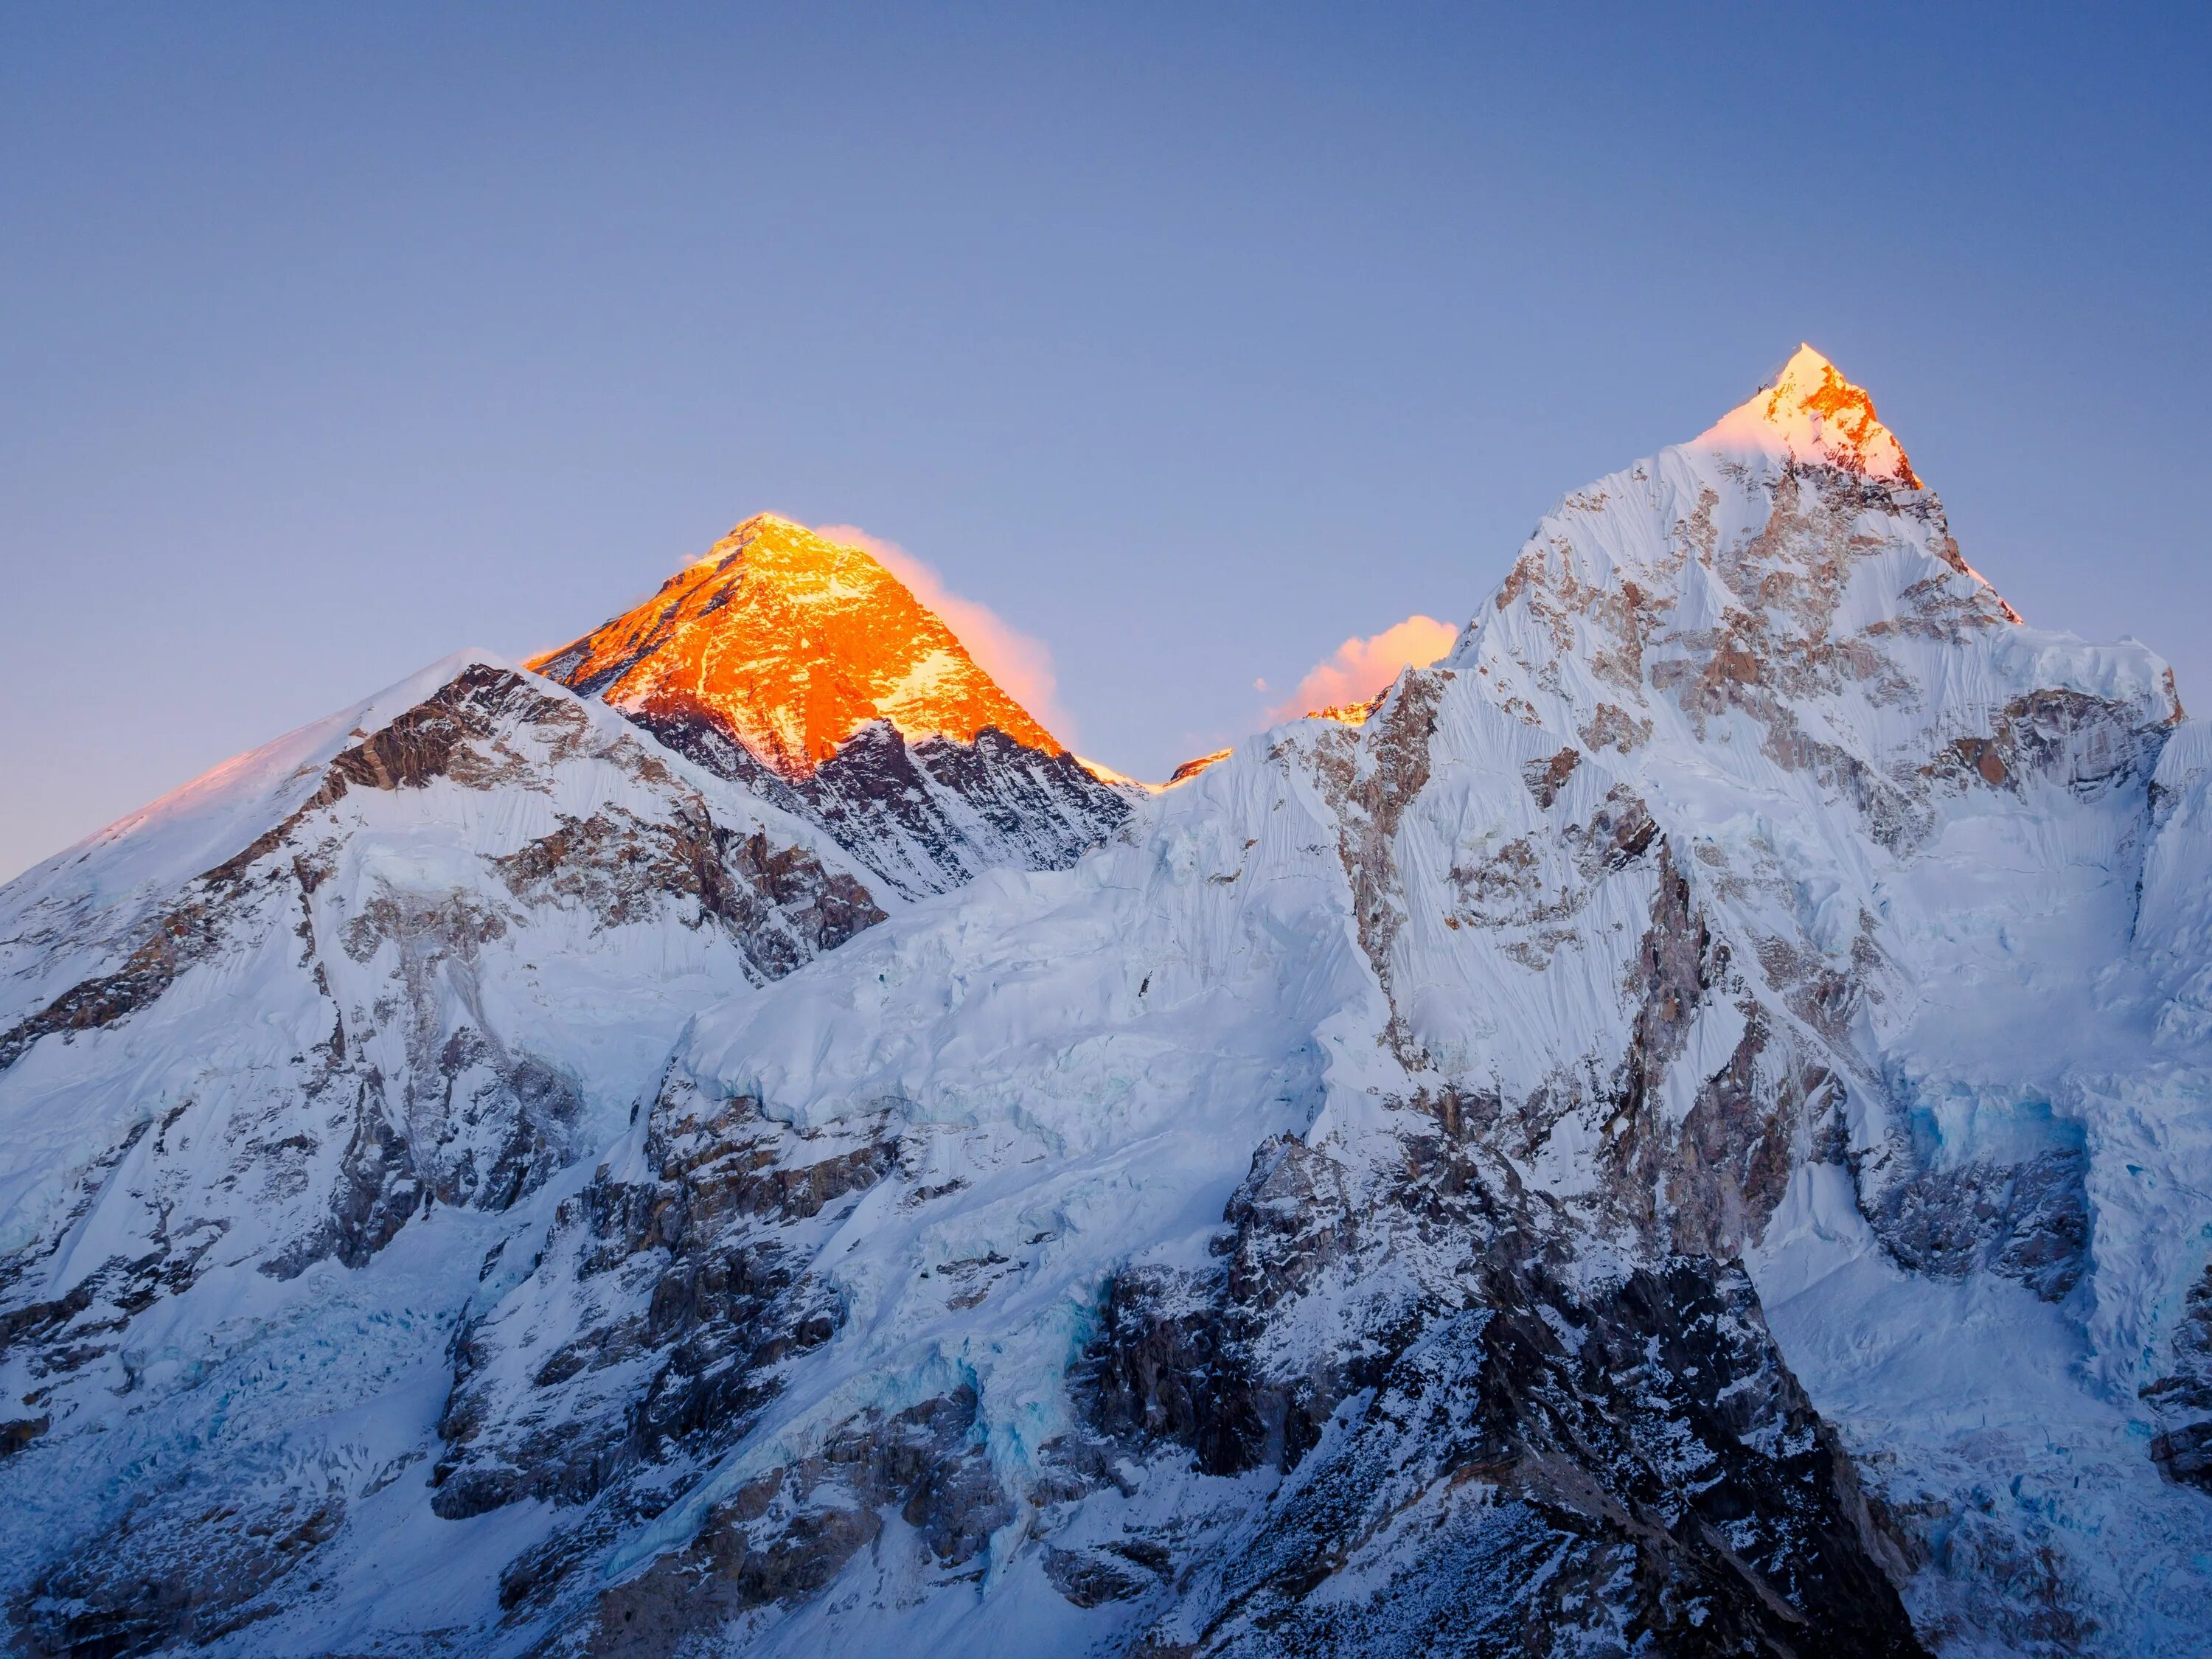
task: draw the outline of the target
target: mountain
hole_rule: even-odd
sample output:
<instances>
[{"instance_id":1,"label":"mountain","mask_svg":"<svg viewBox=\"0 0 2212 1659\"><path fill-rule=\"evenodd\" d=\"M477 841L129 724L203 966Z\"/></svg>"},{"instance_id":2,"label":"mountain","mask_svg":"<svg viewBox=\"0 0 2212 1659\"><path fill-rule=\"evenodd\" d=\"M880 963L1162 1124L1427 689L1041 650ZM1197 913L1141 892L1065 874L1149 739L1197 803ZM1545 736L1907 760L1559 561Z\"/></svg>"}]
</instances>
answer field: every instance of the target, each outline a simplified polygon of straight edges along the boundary
<instances>
[{"instance_id":1,"label":"mountain","mask_svg":"<svg viewBox=\"0 0 2212 1659\"><path fill-rule=\"evenodd\" d=\"M745 521L642 605L529 666L617 708L675 750L823 829L893 889L909 896L946 890L996 866L1064 867L1127 817L1134 793L1101 780L988 677L951 631L865 549L832 542L791 521L765 514Z\"/></svg>"},{"instance_id":2,"label":"mountain","mask_svg":"<svg viewBox=\"0 0 2212 1659\"><path fill-rule=\"evenodd\" d=\"M282 1472L281 1437L257 1442L223 1473L247 1483L234 1526L206 1525L203 1464L232 1457L225 1431L263 1432L321 1386L350 1395L436 1366L461 1263L435 1259L460 1236L478 1255L623 1125L634 1095L690 1016L742 987L782 975L885 915L843 853L813 830L664 750L610 712L488 656L447 660L357 707L235 761L0 890L1 1327L15 1522L73 1548L105 1535L112 1551L35 1555L34 1605L82 1610L24 1617L30 1650L126 1652L214 1631L234 1600L266 1583L345 1512L342 1498ZM268 1504L249 1495L259 1479L277 1481Z\"/></svg>"},{"instance_id":3,"label":"mountain","mask_svg":"<svg viewBox=\"0 0 2212 1659\"><path fill-rule=\"evenodd\" d=\"M710 726L786 779L810 776L868 722L886 719L908 738L945 737L969 744L988 726L1048 755L1066 750L980 669L955 635L865 549L835 543L770 514L742 523L700 560L669 580L651 600L530 666L670 730L688 723Z\"/></svg>"},{"instance_id":4,"label":"mountain","mask_svg":"<svg viewBox=\"0 0 2212 1659\"><path fill-rule=\"evenodd\" d=\"M652 677L617 695L469 659L270 747L0 890L6 1244L0 1590L26 1652L823 1655L2195 1654L2212 1600L2212 744L2153 653L2030 628L1970 564L1872 400L1808 348L1709 432L1573 493L1546 516L1439 664L1405 672L1374 707L1281 725L1150 797L1068 867L1007 867L911 898L829 825L727 775L751 764L797 792L872 731L910 734L855 703L765 748L748 702L712 727L743 760L711 770L651 735Z\"/></svg>"}]
</instances>

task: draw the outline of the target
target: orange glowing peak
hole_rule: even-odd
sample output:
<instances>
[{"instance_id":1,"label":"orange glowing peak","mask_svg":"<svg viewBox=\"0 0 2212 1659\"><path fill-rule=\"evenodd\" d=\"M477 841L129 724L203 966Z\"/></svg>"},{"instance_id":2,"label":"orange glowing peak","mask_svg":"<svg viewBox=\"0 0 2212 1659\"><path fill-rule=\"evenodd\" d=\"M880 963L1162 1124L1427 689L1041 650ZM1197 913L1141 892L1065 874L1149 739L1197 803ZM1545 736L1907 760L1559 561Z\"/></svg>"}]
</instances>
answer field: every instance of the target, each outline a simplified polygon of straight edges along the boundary
<instances>
[{"instance_id":1,"label":"orange glowing peak","mask_svg":"<svg viewBox=\"0 0 2212 1659\"><path fill-rule=\"evenodd\" d=\"M1212 766L1230 757L1234 750L1222 749L1184 762L1175 769L1163 788L1171 788L1197 776Z\"/></svg>"},{"instance_id":2,"label":"orange glowing peak","mask_svg":"<svg viewBox=\"0 0 2212 1659\"><path fill-rule=\"evenodd\" d=\"M1332 720L1351 726L1363 726L1380 705L1386 692L1364 701L1333 704L1308 711L1305 717Z\"/></svg>"},{"instance_id":3,"label":"orange glowing peak","mask_svg":"<svg viewBox=\"0 0 2212 1659\"><path fill-rule=\"evenodd\" d=\"M1808 344L1802 343L1771 381L1699 437L1699 445L1727 450L1751 449L1784 456L1801 463L1835 466L1898 487L1917 489L1921 486L1899 442L1878 418L1869 394L1842 376L1827 359Z\"/></svg>"},{"instance_id":4,"label":"orange glowing peak","mask_svg":"<svg viewBox=\"0 0 2212 1659\"><path fill-rule=\"evenodd\" d=\"M529 661L528 667L630 712L675 721L703 720L719 726L785 777L808 775L865 724L886 719L910 740L939 735L969 744L988 726L1030 747L1059 755L1065 747L984 672L951 630L869 553L770 514L742 522L698 561L669 579L651 599L568 646Z\"/></svg>"}]
</instances>

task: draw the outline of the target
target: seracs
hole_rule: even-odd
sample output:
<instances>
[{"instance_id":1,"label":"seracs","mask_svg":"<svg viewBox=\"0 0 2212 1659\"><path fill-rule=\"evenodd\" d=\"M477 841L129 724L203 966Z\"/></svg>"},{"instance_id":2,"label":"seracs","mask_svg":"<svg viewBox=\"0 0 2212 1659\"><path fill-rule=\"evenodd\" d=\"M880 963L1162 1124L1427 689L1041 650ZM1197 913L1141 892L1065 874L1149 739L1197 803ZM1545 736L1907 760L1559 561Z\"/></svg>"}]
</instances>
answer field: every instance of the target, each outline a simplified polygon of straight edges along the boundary
<instances>
[{"instance_id":1,"label":"seracs","mask_svg":"<svg viewBox=\"0 0 2212 1659\"><path fill-rule=\"evenodd\" d=\"M2151 652L2029 629L1973 569L1868 396L1805 349L1710 432L1574 493L1548 514L1441 664L1406 673L1371 711L1279 726L1149 799L1067 869L1006 868L913 902L1029 834L940 857L904 826L805 793L853 754L986 756L990 729L902 731L870 678L825 721L661 702L647 672L623 712L490 663L440 673L6 890L16 1060L0 1078L7 1176L41 1218L9 1258L0 1536L20 1645L88 1650L1133 1654L2195 1654L2212 1614L2212 911L2206 900L2212 746ZM391 1158L348 1127L377 1057L387 1102L409 1101L410 1169L454 1196L349 1209L372 1249L287 1254ZM617 629L601 667L649 668L659 637L744 608L743 550ZM314 805L341 754L391 727L340 797ZM575 1094L515 1086L526 1052Z\"/></svg>"}]
</instances>

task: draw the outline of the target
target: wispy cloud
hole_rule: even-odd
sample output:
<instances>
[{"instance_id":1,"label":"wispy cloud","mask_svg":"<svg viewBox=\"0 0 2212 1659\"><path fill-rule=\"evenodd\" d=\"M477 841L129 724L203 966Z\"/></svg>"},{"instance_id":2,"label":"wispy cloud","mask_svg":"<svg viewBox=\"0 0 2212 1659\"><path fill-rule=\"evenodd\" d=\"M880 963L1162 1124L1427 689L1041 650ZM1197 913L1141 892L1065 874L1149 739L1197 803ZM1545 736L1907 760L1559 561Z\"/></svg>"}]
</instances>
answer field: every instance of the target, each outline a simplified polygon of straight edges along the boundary
<instances>
[{"instance_id":1,"label":"wispy cloud","mask_svg":"<svg viewBox=\"0 0 2212 1659\"><path fill-rule=\"evenodd\" d=\"M1457 629L1450 624L1418 613L1374 635L1346 639L1331 656L1309 671L1289 697L1267 713L1270 723L1292 719L1320 708L1366 701L1387 688L1404 667L1429 665L1447 653L1456 638Z\"/></svg>"},{"instance_id":2,"label":"wispy cloud","mask_svg":"<svg viewBox=\"0 0 2212 1659\"><path fill-rule=\"evenodd\" d=\"M1057 700L1056 679L1049 649L1042 641L1016 629L981 603L949 590L939 572L903 547L849 524L815 526L816 533L835 542L860 547L879 561L955 634L982 670L1063 744L1076 745L1075 722Z\"/></svg>"}]
</instances>

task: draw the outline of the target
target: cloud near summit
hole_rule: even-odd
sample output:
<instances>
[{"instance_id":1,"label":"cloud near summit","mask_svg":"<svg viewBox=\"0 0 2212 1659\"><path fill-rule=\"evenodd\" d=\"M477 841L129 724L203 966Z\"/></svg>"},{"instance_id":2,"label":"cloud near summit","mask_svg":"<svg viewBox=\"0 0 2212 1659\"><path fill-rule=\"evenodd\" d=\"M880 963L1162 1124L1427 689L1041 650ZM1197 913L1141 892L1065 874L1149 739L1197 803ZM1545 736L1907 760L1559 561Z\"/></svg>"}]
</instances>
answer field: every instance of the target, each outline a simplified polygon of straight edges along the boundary
<instances>
[{"instance_id":1,"label":"cloud near summit","mask_svg":"<svg viewBox=\"0 0 2212 1659\"><path fill-rule=\"evenodd\" d=\"M1008 623L985 605L951 592L934 568L902 546L846 523L814 526L816 533L830 541L859 547L877 559L950 629L986 673L1063 744L1076 745L1076 722L1057 700L1056 678L1048 647Z\"/></svg>"},{"instance_id":2,"label":"cloud near summit","mask_svg":"<svg viewBox=\"0 0 2212 1659\"><path fill-rule=\"evenodd\" d=\"M1451 624L1418 613L1372 636L1347 638L1332 655L1309 671L1288 698L1267 712L1270 724L1298 717L1318 708L1370 700L1388 687L1404 667L1428 665L1443 656L1455 641L1458 630Z\"/></svg>"}]
</instances>

